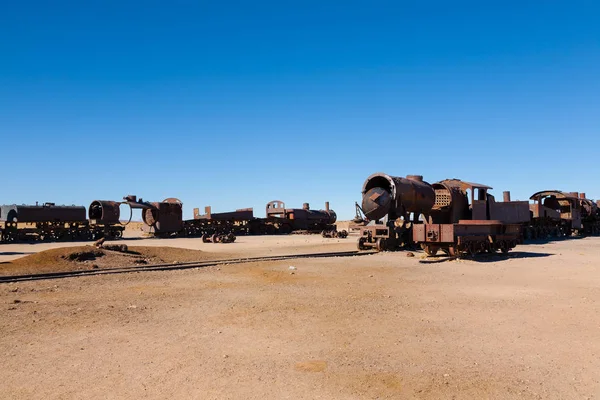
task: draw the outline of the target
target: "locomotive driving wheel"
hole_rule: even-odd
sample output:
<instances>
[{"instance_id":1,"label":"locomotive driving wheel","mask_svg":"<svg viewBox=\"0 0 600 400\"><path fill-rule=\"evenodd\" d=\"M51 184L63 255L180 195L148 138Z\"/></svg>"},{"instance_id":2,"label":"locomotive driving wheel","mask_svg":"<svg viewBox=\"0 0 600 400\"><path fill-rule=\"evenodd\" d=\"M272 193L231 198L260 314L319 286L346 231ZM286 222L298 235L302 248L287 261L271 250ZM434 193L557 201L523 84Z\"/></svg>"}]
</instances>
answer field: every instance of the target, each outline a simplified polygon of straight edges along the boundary
<instances>
[{"instance_id":1,"label":"locomotive driving wheel","mask_svg":"<svg viewBox=\"0 0 600 400\"><path fill-rule=\"evenodd\" d=\"M376 249L379 251L383 251L387 250L387 240L383 238L378 238L376 242Z\"/></svg>"}]
</instances>

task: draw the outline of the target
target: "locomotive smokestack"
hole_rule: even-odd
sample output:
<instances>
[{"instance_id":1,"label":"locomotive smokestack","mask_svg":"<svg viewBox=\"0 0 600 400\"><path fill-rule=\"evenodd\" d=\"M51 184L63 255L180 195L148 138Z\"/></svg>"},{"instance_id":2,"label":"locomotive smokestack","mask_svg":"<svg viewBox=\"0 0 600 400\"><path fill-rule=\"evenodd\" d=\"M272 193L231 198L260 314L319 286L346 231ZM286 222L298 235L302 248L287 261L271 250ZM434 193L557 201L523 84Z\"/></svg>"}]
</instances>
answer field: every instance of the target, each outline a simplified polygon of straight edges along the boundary
<instances>
[{"instance_id":1,"label":"locomotive smokestack","mask_svg":"<svg viewBox=\"0 0 600 400\"><path fill-rule=\"evenodd\" d=\"M586 193L580 193L580 199L586 199Z\"/></svg>"},{"instance_id":2,"label":"locomotive smokestack","mask_svg":"<svg viewBox=\"0 0 600 400\"><path fill-rule=\"evenodd\" d=\"M325 211L329 211L330 209L329 203L327 200L325 203Z\"/></svg>"},{"instance_id":3,"label":"locomotive smokestack","mask_svg":"<svg viewBox=\"0 0 600 400\"><path fill-rule=\"evenodd\" d=\"M303 203L303 208L304 210L308 210L310 209L309 207L309 203Z\"/></svg>"},{"instance_id":4,"label":"locomotive smokestack","mask_svg":"<svg viewBox=\"0 0 600 400\"><path fill-rule=\"evenodd\" d=\"M510 202L511 200L511 198L510 191L504 191L503 194L503 201L506 202Z\"/></svg>"},{"instance_id":5,"label":"locomotive smokestack","mask_svg":"<svg viewBox=\"0 0 600 400\"><path fill-rule=\"evenodd\" d=\"M578 198L579 198L579 193L577 192L572 192L573 196L573 197Z\"/></svg>"}]
</instances>

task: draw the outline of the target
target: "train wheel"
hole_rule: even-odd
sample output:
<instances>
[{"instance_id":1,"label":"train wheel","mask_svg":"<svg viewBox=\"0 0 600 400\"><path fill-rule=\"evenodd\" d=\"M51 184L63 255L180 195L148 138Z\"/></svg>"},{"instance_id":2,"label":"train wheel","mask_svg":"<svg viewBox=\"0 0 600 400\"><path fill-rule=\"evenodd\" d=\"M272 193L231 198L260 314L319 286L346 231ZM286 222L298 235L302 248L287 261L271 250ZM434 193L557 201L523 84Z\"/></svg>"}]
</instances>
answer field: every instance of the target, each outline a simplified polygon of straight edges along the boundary
<instances>
[{"instance_id":1,"label":"train wheel","mask_svg":"<svg viewBox=\"0 0 600 400\"><path fill-rule=\"evenodd\" d=\"M209 242L208 237L208 235L207 234L203 234L201 238L201 239L203 243L207 243Z\"/></svg>"},{"instance_id":2,"label":"train wheel","mask_svg":"<svg viewBox=\"0 0 600 400\"><path fill-rule=\"evenodd\" d=\"M376 247L378 251L383 251L387 250L387 240L383 238L379 238L376 242Z\"/></svg>"},{"instance_id":3,"label":"train wheel","mask_svg":"<svg viewBox=\"0 0 600 400\"><path fill-rule=\"evenodd\" d=\"M503 242L500 243L500 249L503 254L507 254L509 252L509 248L507 243L503 241Z\"/></svg>"},{"instance_id":4,"label":"train wheel","mask_svg":"<svg viewBox=\"0 0 600 400\"><path fill-rule=\"evenodd\" d=\"M359 238L357 242L357 246L358 250L366 250L366 247L364 245L366 238L362 237L360 238Z\"/></svg>"}]
</instances>

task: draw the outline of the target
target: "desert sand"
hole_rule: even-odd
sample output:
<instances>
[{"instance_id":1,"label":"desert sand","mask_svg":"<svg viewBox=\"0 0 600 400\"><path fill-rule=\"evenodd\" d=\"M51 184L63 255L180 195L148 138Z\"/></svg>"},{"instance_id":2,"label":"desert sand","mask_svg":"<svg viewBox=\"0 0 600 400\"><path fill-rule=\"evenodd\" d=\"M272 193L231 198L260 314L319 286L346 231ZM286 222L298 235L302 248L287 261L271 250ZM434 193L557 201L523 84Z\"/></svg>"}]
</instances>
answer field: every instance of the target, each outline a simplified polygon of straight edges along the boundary
<instances>
[{"instance_id":1,"label":"desert sand","mask_svg":"<svg viewBox=\"0 0 600 400\"><path fill-rule=\"evenodd\" d=\"M600 398L600 237L518 246L508 257L496 256L470 260L436 262L415 251L415 258L400 252L343 258L311 259L220 266L180 271L139 273L0 285L0 352L2 356L0 391L4 399L133 399L452 399L577 399ZM122 242L138 246L168 246L250 256L259 255L354 250L356 238L324 239L319 236L287 236L241 237L233 244L203 244L199 239L127 240ZM24 245L0 245L0 262L72 243Z\"/></svg>"}]
</instances>

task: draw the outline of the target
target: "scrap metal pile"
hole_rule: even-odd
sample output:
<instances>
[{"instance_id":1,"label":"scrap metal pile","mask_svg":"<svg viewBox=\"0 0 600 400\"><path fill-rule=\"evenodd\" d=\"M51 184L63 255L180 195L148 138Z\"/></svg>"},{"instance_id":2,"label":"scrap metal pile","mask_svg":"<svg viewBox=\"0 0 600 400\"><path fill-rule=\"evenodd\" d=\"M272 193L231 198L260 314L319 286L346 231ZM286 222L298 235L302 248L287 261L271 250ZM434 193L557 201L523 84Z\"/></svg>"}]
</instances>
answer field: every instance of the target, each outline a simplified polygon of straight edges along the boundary
<instances>
[{"instance_id":1,"label":"scrap metal pile","mask_svg":"<svg viewBox=\"0 0 600 400\"><path fill-rule=\"evenodd\" d=\"M284 202L277 200L269 202L266 206L266 218L254 218L253 209L243 209L232 212L213 214L210 207L206 207L206 214L200 215L198 209L194 209L194 219L183 220L183 203L175 198L169 198L159 202L147 202L135 195L125 196L123 201L95 200L89 205L87 217L85 206L57 206L53 203L45 203L41 205L10 205L0 206L0 242L51 241L97 240L101 238L114 239L121 238L126 225L131 221L133 210L141 210L144 231L152 236L161 237L201 237L203 242L222 243L230 243L235 241L237 235L284 234L295 232L310 233L321 233L326 237L345 237L345 231L337 232L335 223L337 218L336 213L329 208L329 203L325 202L325 210L311 210L307 202L301 209L286 208ZM130 207L129 221L122 223L120 209L121 204Z\"/></svg>"},{"instance_id":2,"label":"scrap metal pile","mask_svg":"<svg viewBox=\"0 0 600 400\"><path fill-rule=\"evenodd\" d=\"M376 173L368 177L362 188L362 212L370 223L362 228L358 243L358 249L390 250L405 247L420 246L428 255L434 255L441 251L448 255L457 257L485 252L507 252L525 239L547 238L600 233L600 203L587 199L584 193L566 193L555 190L538 192L531 196L532 203L525 201L510 201L510 192L504 192L503 201L499 203L489 191L493 188L485 185L450 179L431 184L424 181L422 176L410 175L405 178Z\"/></svg>"}]
</instances>

